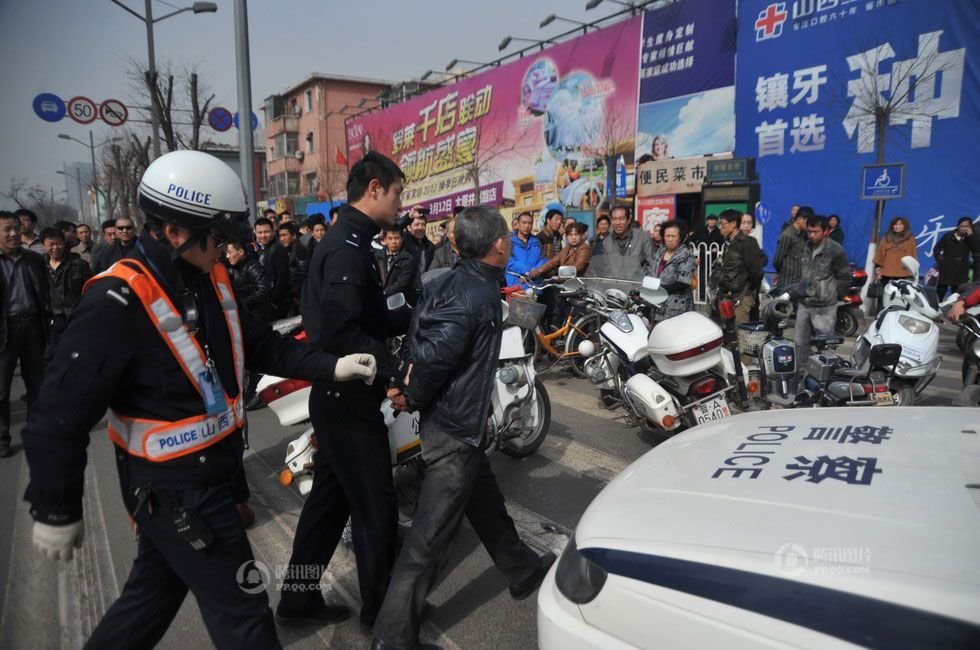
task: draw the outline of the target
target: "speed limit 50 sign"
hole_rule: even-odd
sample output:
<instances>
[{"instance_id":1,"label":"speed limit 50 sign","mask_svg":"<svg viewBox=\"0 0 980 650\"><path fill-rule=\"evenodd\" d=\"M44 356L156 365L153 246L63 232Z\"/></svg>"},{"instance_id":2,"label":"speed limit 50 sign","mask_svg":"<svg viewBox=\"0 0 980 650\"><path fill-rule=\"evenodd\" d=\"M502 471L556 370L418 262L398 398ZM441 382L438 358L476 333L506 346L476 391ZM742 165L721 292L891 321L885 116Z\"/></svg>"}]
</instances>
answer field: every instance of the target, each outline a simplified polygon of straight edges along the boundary
<instances>
[{"instance_id":1,"label":"speed limit 50 sign","mask_svg":"<svg viewBox=\"0 0 980 650\"><path fill-rule=\"evenodd\" d=\"M76 96L67 102L67 113L73 120L81 124L91 124L98 116L98 110L96 104L89 98L82 96Z\"/></svg>"}]
</instances>

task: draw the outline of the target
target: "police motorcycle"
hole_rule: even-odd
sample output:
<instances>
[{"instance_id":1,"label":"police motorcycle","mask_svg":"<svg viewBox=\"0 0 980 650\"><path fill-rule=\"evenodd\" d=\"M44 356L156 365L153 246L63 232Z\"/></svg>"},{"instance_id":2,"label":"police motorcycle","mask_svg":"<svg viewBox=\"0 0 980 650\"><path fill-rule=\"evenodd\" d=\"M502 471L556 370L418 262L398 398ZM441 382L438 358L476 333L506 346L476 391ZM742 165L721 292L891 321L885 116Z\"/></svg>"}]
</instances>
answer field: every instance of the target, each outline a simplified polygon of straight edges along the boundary
<instances>
[{"instance_id":1,"label":"police motorcycle","mask_svg":"<svg viewBox=\"0 0 980 650\"><path fill-rule=\"evenodd\" d=\"M669 436L689 427L731 415L730 401L736 397L736 384L728 379L736 373L731 354L722 347L723 332L715 322L696 312L689 312L658 322L651 330L640 315L614 309L600 328L598 345L588 340L579 344L579 352L587 358L584 365L586 376L592 384L613 394L622 406L627 424ZM654 308L661 306L668 297L658 278L646 277L636 294L643 303Z\"/></svg>"},{"instance_id":2,"label":"police motorcycle","mask_svg":"<svg viewBox=\"0 0 980 650\"><path fill-rule=\"evenodd\" d=\"M510 312L505 301L502 306L504 326L488 421L488 436L487 452L498 450L514 458L523 458L535 452L547 436L551 420L551 404L546 388L536 376L532 355L525 351L523 340L524 330L537 324ZM388 433L390 455L399 502L400 524L409 526L417 503L424 468L419 430L419 413L400 412L393 408L390 400L386 399L380 407ZM309 422L308 402L310 386L303 382L267 376L259 385L259 395L276 415L283 427ZM279 475L280 483L287 486L295 483L301 495L309 494L313 480L313 457L317 450L316 436L311 427L286 446L285 467ZM388 297L388 310L409 309L402 293ZM441 269L424 274L423 283L450 269Z\"/></svg>"},{"instance_id":3,"label":"police motorcycle","mask_svg":"<svg viewBox=\"0 0 980 650\"><path fill-rule=\"evenodd\" d=\"M956 301L954 296L940 304L934 290L919 284L914 280L892 280L883 288L882 309L858 337L853 354L854 367L863 371L871 370L871 350L875 345L889 343L901 345L901 357L897 363L892 383L898 405L910 406L935 377L942 360L938 354L939 332L938 324L942 321L943 309ZM900 261L914 278L918 277L919 264L914 258L907 256Z\"/></svg>"}]
</instances>

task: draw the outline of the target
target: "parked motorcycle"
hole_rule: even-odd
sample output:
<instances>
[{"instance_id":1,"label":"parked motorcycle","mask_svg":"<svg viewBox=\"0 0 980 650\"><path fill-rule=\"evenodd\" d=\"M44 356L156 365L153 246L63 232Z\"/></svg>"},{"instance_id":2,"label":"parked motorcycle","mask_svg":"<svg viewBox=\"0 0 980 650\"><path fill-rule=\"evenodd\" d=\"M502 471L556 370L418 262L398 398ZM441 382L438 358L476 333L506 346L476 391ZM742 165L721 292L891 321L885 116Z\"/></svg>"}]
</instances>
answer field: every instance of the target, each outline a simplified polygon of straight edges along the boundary
<instances>
[{"instance_id":1,"label":"parked motorcycle","mask_svg":"<svg viewBox=\"0 0 980 650\"><path fill-rule=\"evenodd\" d=\"M781 293L770 300L763 308L763 321L743 324L738 327L739 348L742 353L757 358L759 363L748 368L748 375L759 387L756 392L757 398L769 406L784 408L794 405L799 388L799 379L795 343L784 336L784 331L793 313L793 303L786 295Z\"/></svg>"},{"instance_id":2,"label":"parked motorcycle","mask_svg":"<svg viewBox=\"0 0 980 650\"><path fill-rule=\"evenodd\" d=\"M510 310L504 302L504 326L488 420L488 436L487 452L498 450L514 458L526 457L538 449L547 435L551 420L551 406L547 390L535 373L532 355L526 354L522 338L525 330L537 324L528 320L524 312ZM400 521L404 525L409 525L417 500L424 470L419 433L419 414L395 411L387 399L382 403L381 411L388 430L389 446L396 490L399 496ZM259 395L276 415L282 425L287 426L309 421L308 405L310 386L307 382L267 377L259 385ZM311 490L313 477L313 458L317 448L314 430L310 428L286 446L286 467L280 474L280 482L284 485L295 483L303 496Z\"/></svg>"},{"instance_id":3,"label":"parked motorcycle","mask_svg":"<svg viewBox=\"0 0 980 650\"><path fill-rule=\"evenodd\" d=\"M727 379L734 372L729 358L727 365L723 360L722 331L713 321L696 312L689 312L658 322L651 331L639 314L614 309L600 329L598 347L591 341L583 341L578 350L586 358L585 373L591 383L614 394L622 406L628 423L670 435L692 426L731 415L730 399L735 398L735 385ZM636 295L646 305L657 307L667 300L667 293L661 288L659 279L646 277Z\"/></svg>"},{"instance_id":4,"label":"parked motorcycle","mask_svg":"<svg viewBox=\"0 0 980 650\"><path fill-rule=\"evenodd\" d=\"M964 344L965 349L961 372L963 387L960 396L960 401L963 406L980 406L980 320L976 317L980 314L973 314L969 312L980 312L980 306L970 309L959 321L959 332L963 334Z\"/></svg>"},{"instance_id":5,"label":"parked motorcycle","mask_svg":"<svg viewBox=\"0 0 980 650\"><path fill-rule=\"evenodd\" d=\"M844 338L835 334L825 335L819 334L812 337L811 346L817 351L809 357L802 383L803 388L796 397L795 406L801 407L810 406L838 407L851 406L891 406L901 401L898 392L903 389L901 385L894 385L896 368L901 356L901 346L897 344L876 344L870 348L866 369L852 367L850 362L836 353L836 348L844 342Z\"/></svg>"},{"instance_id":6,"label":"parked motorcycle","mask_svg":"<svg viewBox=\"0 0 980 650\"><path fill-rule=\"evenodd\" d=\"M955 298L949 299L940 304L935 291L910 280L892 280L883 287L882 309L859 336L854 351L854 367L865 372L870 371L870 351L876 344L893 343L901 346L901 357L895 368L895 374L892 384L896 391L898 405L910 406L935 377L942 360L938 354L939 332L938 324L942 319L942 309L950 305ZM914 258L907 256L902 259L902 264L911 273L913 278L917 277L919 265Z\"/></svg>"},{"instance_id":7,"label":"parked motorcycle","mask_svg":"<svg viewBox=\"0 0 980 650\"><path fill-rule=\"evenodd\" d=\"M838 301L836 315L835 332L841 336L848 337L856 335L865 323L863 307L863 300L860 292L867 280L867 273L851 264L851 282L842 299Z\"/></svg>"}]
</instances>

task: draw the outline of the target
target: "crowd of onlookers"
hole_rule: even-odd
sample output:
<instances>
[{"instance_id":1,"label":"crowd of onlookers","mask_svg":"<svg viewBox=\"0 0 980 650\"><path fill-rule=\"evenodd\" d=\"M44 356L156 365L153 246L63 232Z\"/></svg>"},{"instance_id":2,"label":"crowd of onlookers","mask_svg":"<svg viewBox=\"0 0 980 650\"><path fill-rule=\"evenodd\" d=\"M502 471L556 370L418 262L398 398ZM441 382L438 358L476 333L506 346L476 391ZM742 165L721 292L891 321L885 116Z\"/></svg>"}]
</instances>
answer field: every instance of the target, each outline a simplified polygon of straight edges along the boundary
<instances>
[{"instance_id":1,"label":"crowd of onlookers","mask_svg":"<svg viewBox=\"0 0 980 650\"><path fill-rule=\"evenodd\" d=\"M730 210L706 217L704 224L692 233L685 222L673 219L642 228L627 206L617 206L597 218L591 239L588 226L554 208L546 211L539 222L531 212L521 212L512 219L511 254L506 283L536 283L556 276L560 266L574 266L578 275L637 282L648 276L658 277L669 298L655 316L659 321L694 309L694 288L705 279L712 291L734 297L738 323L758 319L759 293L769 260L761 246L761 234L752 215ZM28 209L2 213L0 269L5 297L0 332L0 457L9 449L9 384L18 361L22 364L29 402L37 392L44 364L81 295L85 282L139 247L135 221L126 216L103 222L97 244L89 226L62 221L37 231L37 216ZM288 212L267 211L255 223L250 234L228 244L224 260L241 303L269 321L298 314L302 287L315 248L338 217L339 206L300 220ZM844 234L839 215L821 216L808 206L792 206L790 217L782 226L772 261L775 286L799 288L797 338L805 344L813 331L832 331L836 302L850 282L850 267L843 248ZM450 268L459 260L453 235L455 215L464 209L458 205L451 217L431 231L426 209L412 208L406 225L383 230L374 243L379 277L386 295L402 293L411 305L420 298L423 274L431 269ZM980 235L970 218L964 217L933 246L935 268L931 271L940 299L972 277L980 280ZM874 259L876 284L911 276L901 258L917 256L916 240L905 217L895 217L879 243ZM545 292L542 299L549 304L545 327L560 327L562 311L557 305L557 292ZM717 260L705 274L698 257L709 251ZM250 405L257 406L253 390Z\"/></svg>"}]
</instances>

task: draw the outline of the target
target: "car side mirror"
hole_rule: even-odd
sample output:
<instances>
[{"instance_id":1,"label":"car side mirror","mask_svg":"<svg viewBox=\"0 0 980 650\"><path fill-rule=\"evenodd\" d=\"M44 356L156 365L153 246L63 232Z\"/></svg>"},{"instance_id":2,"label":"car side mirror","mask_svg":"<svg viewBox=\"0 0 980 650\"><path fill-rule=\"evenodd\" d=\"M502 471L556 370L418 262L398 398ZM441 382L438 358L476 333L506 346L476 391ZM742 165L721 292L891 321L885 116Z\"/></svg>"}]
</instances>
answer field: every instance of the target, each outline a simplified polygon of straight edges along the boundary
<instances>
[{"instance_id":1,"label":"car side mirror","mask_svg":"<svg viewBox=\"0 0 980 650\"><path fill-rule=\"evenodd\" d=\"M917 283L918 279L918 273L920 266L919 262L913 256L905 256L901 258L901 263L904 268L908 270Z\"/></svg>"},{"instance_id":2,"label":"car side mirror","mask_svg":"<svg viewBox=\"0 0 980 650\"><path fill-rule=\"evenodd\" d=\"M393 294L387 297L386 301L387 307L389 311L396 311L408 306L404 293L400 292L399 293Z\"/></svg>"}]
</instances>

